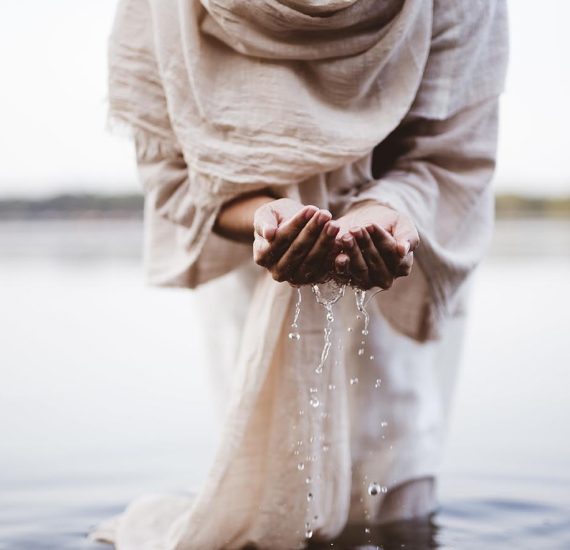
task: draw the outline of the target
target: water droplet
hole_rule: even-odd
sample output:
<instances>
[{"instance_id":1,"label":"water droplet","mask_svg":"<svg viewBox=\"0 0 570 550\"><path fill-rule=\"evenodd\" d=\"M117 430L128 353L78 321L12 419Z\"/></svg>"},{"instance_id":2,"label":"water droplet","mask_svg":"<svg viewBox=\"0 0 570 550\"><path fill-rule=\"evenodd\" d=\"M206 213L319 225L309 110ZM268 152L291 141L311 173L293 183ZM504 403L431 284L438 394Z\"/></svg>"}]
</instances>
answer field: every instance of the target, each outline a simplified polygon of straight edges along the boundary
<instances>
[{"instance_id":1,"label":"water droplet","mask_svg":"<svg viewBox=\"0 0 570 550\"><path fill-rule=\"evenodd\" d=\"M347 330L347 332L351 333L353 331L352 327L348 327Z\"/></svg>"},{"instance_id":2,"label":"water droplet","mask_svg":"<svg viewBox=\"0 0 570 550\"><path fill-rule=\"evenodd\" d=\"M305 481L305 482L307 485L311 483L312 481L311 477L307 477Z\"/></svg>"},{"instance_id":3,"label":"water droplet","mask_svg":"<svg viewBox=\"0 0 570 550\"><path fill-rule=\"evenodd\" d=\"M301 340L300 339L300 334L297 332L290 332L288 335L289 339L295 341Z\"/></svg>"},{"instance_id":4,"label":"water droplet","mask_svg":"<svg viewBox=\"0 0 570 550\"><path fill-rule=\"evenodd\" d=\"M357 377L355 377L350 379L350 385L354 385L358 384L359 380Z\"/></svg>"},{"instance_id":5,"label":"water droplet","mask_svg":"<svg viewBox=\"0 0 570 550\"><path fill-rule=\"evenodd\" d=\"M367 336L369 333L370 332L366 329L363 329L361 332L362 335Z\"/></svg>"},{"instance_id":6,"label":"water droplet","mask_svg":"<svg viewBox=\"0 0 570 550\"><path fill-rule=\"evenodd\" d=\"M373 361L375 358L375 356L374 355L370 355L369 358L369 360Z\"/></svg>"},{"instance_id":7,"label":"water droplet","mask_svg":"<svg viewBox=\"0 0 570 550\"><path fill-rule=\"evenodd\" d=\"M384 494L386 494L388 492L388 488L386 486L382 486L381 488L381 492Z\"/></svg>"},{"instance_id":8,"label":"water droplet","mask_svg":"<svg viewBox=\"0 0 570 550\"><path fill-rule=\"evenodd\" d=\"M316 374L322 374L323 370L323 367L319 365L315 370Z\"/></svg>"},{"instance_id":9,"label":"water droplet","mask_svg":"<svg viewBox=\"0 0 570 550\"><path fill-rule=\"evenodd\" d=\"M305 531L305 535L306 539L308 539L312 538L313 534L312 528L311 530L310 528Z\"/></svg>"},{"instance_id":10,"label":"water droplet","mask_svg":"<svg viewBox=\"0 0 570 550\"><path fill-rule=\"evenodd\" d=\"M365 349L361 348L359 349L358 350L358 356L360 356L364 355L364 350Z\"/></svg>"},{"instance_id":11,"label":"water droplet","mask_svg":"<svg viewBox=\"0 0 570 550\"><path fill-rule=\"evenodd\" d=\"M383 420L380 424L381 428L384 428L388 426L388 422L384 421Z\"/></svg>"},{"instance_id":12,"label":"water droplet","mask_svg":"<svg viewBox=\"0 0 570 550\"><path fill-rule=\"evenodd\" d=\"M299 410L299 416L303 416L304 414L304 410L300 409L302 410Z\"/></svg>"},{"instance_id":13,"label":"water droplet","mask_svg":"<svg viewBox=\"0 0 570 550\"><path fill-rule=\"evenodd\" d=\"M361 320L361 316L359 315L357 315L356 318L357 320Z\"/></svg>"},{"instance_id":14,"label":"water droplet","mask_svg":"<svg viewBox=\"0 0 570 550\"><path fill-rule=\"evenodd\" d=\"M316 396L312 395L309 402L312 407L314 408L318 408L320 404L320 402L318 398Z\"/></svg>"},{"instance_id":15,"label":"water droplet","mask_svg":"<svg viewBox=\"0 0 570 550\"><path fill-rule=\"evenodd\" d=\"M309 501L309 502L313 500L313 495L310 491L307 495L307 501Z\"/></svg>"},{"instance_id":16,"label":"water droplet","mask_svg":"<svg viewBox=\"0 0 570 550\"><path fill-rule=\"evenodd\" d=\"M372 482L368 487L368 494L372 496L376 496L380 493L381 489L380 485L376 482Z\"/></svg>"},{"instance_id":17,"label":"water droplet","mask_svg":"<svg viewBox=\"0 0 570 550\"><path fill-rule=\"evenodd\" d=\"M332 312L329 311L326 316L326 318L327 322L331 323L334 322L334 317L332 313Z\"/></svg>"},{"instance_id":18,"label":"water droplet","mask_svg":"<svg viewBox=\"0 0 570 550\"><path fill-rule=\"evenodd\" d=\"M324 444L322 447L322 451L324 452L328 452L330 448L329 445Z\"/></svg>"},{"instance_id":19,"label":"water droplet","mask_svg":"<svg viewBox=\"0 0 570 550\"><path fill-rule=\"evenodd\" d=\"M318 391L318 389L316 388L311 388L309 389L310 393L317 393Z\"/></svg>"},{"instance_id":20,"label":"water droplet","mask_svg":"<svg viewBox=\"0 0 570 550\"><path fill-rule=\"evenodd\" d=\"M368 534L370 533L370 528L366 527L364 530L365 533Z\"/></svg>"},{"instance_id":21,"label":"water droplet","mask_svg":"<svg viewBox=\"0 0 570 550\"><path fill-rule=\"evenodd\" d=\"M297 467L299 471L300 471L304 470L305 466L304 463L300 462L302 463L298 463Z\"/></svg>"},{"instance_id":22,"label":"water droplet","mask_svg":"<svg viewBox=\"0 0 570 550\"><path fill-rule=\"evenodd\" d=\"M336 389L336 386L333 384L329 384L328 387L329 391L330 389L331 391Z\"/></svg>"},{"instance_id":23,"label":"water droplet","mask_svg":"<svg viewBox=\"0 0 570 550\"><path fill-rule=\"evenodd\" d=\"M377 389L380 388L382 383L381 379L377 379L375 383L375 386L373 386Z\"/></svg>"}]
</instances>

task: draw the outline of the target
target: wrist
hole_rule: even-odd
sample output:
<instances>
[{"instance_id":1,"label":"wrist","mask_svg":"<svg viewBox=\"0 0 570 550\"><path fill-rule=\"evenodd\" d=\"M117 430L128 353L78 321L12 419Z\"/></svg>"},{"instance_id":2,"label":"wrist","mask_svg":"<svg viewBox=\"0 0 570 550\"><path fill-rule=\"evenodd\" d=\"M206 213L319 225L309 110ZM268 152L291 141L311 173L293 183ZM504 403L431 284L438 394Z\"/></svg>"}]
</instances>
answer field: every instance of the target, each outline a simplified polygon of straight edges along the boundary
<instances>
[{"instance_id":1,"label":"wrist","mask_svg":"<svg viewBox=\"0 0 570 550\"><path fill-rule=\"evenodd\" d=\"M254 225L254 215L256 210L262 206L275 200L268 190L261 191L239 196L223 205L219 213L214 226L214 232L221 236L237 242L251 243L253 241Z\"/></svg>"}]
</instances>

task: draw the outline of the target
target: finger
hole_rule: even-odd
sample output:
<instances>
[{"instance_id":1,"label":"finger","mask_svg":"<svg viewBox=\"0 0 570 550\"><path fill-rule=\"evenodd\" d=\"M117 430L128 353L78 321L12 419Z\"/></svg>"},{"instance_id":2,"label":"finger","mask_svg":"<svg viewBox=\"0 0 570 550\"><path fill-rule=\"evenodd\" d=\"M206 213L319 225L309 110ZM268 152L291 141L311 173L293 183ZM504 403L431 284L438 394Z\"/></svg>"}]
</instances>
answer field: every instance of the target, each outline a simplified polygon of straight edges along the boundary
<instances>
[{"instance_id":1,"label":"finger","mask_svg":"<svg viewBox=\"0 0 570 550\"><path fill-rule=\"evenodd\" d=\"M278 226L278 218L275 212L269 203L256 210L254 217L254 230L255 234L259 235L268 241L273 240Z\"/></svg>"},{"instance_id":2,"label":"finger","mask_svg":"<svg viewBox=\"0 0 570 550\"><path fill-rule=\"evenodd\" d=\"M254 262L259 265L263 267L267 267L270 263L270 252L271 246L269 242L258 234L255 234L253 246L253 252Z\"/></svg>"},{"instance_id":3,"label":"finger","mask_svg":"<svg viewBox=\"0 0 570 550\"><path fill-rule=\"evenodd\" d=\"M356 284L362 288L368 288L369 284L369 274L368 267L365 261L353 235L351 233L347 233L342 237L341 242L343 246L343 250L350 260L350 274L351 278Z\"/></svg>"},{"instance_id":4,"label":"finger","mask_svg":"<svg viewBox=\"0 0 570 550\"><path fill-rule=\"evenodd\" d=\"M362 255L368 267L368 275L371 286L379 286L384 289L390 288L392 284L395 274L385 263L367 230L360 228L350 230L350 232L355 238Z\"/></svg>"},{"instance_id":5,"label":"finger","mask_svg":"<svg viewBox=\"0 0 570 550\"><path fill-rule=\"evenodd\" d=\"M340 282L348 282L350 278L350 260L347 254L340 252L334 260L334 270L336 279Z\"/></svg>"},{"instance_id":6,"label":"finger","mask_svg":"<svg viewBox=\"0 0 570 550\"><path fill-rule=\"evenodd\" d=\"M311 250L323 231L323 227L332 217L331 213L325 210L319 210L301 230L290 245L285 251L275 266L276 276L282 280L286 280L295 273Z\"/></svg>"},{"instance_id":7,"label":"finger","mask_svg":"<svg viewBox=\"0 0 570 550\"><path fill-rule=\"evenodd\" d=\"M367 224L366 229L379 253L386 265L394 271L396 270L402 258L399 251L397 241L390 233L380 226L376 224Z\"/></svg>"},{"instance_id":8,"label":"finger","mask_svg":"<svg viewBox=\"0 0 570 550\"><path fill-rule=\"evenodd\" d=\"M413 252L419 245L419 235L414 225L405 217L399 217L394 230L394 237L398 244L398 250L401 257L406 256L409 252Z\"/></svg>"},{"instance_id":9,"label":"finger","mask_svg":"<svg viewBox=\"0 0 570 550\"><path fill-rule=\"evenodd\" d=\"M307 284L311 282L320 282L330 269L331 259L331 253L335 248L334 246L337 234L340 230L340 226L334 222L329 221L324 227L313 246L299 266L295 274L295 278Z\"/></svg>"},{"instance_id":10,"label":"finger","mask_svg":"<svg viewBox=\"0 0 570 550\"><path fill-rule=\"evenodd\" d=\"M408 276L411 272L413 264L413 253L408 253L402 260L397 268L396 277L401 277Z\"/></svg>"},{"instance_id":11,"label":"finger","mask_svg":"<svg viewBox=\"0 0 570 550\"><path fill-rule=\"evenodd\" d=\"M288 247L307 224L315 215L318 211L318 208L311 206L306 206L300 210L290 218L282 222L277 228L275 236L273 240L274 249L274 253L280 257L284 251Z\"/></svg>"},{"instance_id":12,"label":"finger","mask_svg":"<svg viewBox=\"0 0 570 550\"><path fill-rule=\"evenodd\" d=\"M269 261L266 266L274 265L281 257L290 244L305 226L312 218L318 210L316 207L309 206L303 208L288 220L278 226L270 242L271 247L267 254Z\"/></svg>"}]
</instances>

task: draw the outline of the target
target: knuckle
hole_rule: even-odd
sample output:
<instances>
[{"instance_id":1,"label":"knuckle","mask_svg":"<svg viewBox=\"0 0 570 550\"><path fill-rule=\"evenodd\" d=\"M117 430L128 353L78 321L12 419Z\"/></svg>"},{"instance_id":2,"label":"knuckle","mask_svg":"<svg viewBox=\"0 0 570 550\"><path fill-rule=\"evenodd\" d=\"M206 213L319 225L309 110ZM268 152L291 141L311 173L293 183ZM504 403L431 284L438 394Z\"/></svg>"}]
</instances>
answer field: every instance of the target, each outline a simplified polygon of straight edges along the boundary
<instances>
[{"instance_id":1,"label":"knuckle","mask_svg":"<svg viewBox=\"0 0 570 550\"><path fill-rule=\"evenodd\" d=\"M264 255L258 251L254 250L254 254L253 256L254 262L258 265L262 267L265 267L266 263Z\"/></svg>"},{"instance_id":2,"label":"knuckle","mask_svg":"<svg viewBox=\"0 0 570 550\"><path fill-rule=\"evenodd\" d=\"M277 282L284 282L286 279L285 274L281 271L273 271L272 274L273 279Z\"/></svg>"}]
</instances>

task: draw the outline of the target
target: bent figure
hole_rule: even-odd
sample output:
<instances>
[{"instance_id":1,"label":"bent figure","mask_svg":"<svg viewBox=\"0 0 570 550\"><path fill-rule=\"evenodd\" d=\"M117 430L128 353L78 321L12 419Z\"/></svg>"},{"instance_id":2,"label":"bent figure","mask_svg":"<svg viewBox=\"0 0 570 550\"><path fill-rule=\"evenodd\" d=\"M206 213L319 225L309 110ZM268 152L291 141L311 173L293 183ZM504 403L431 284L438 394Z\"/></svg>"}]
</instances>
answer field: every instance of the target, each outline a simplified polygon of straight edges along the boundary
<instances>
[{"instance_id":1,"label":"bent figure","mask_svg":"<svg viewBox=\"0 0 570 550\"><path fill-rule=\"evenodd\" d=\"M436 507L434 494L455 370L459 359L470 276L490 241L494 199L489 185L495 165L498 98L503 85L507 53L505 1L450 0L120 0L110 44L110 112L112 119L132 129L145 196L145 254L149 281L155 285L194 288L202 285L203 317L223 337L211 342L209 362L220 373L225 417L222 441L206 482L195 497L157 496L137 500L119 517L99 527L92 537L114 543L119 550L205 550L253 547L287 550L304 546L308 540L331 541L350 524L377 525L429 515ZM312 290L345 294L328 310L316 301ZM351 289L371 317L367 329Z\"/></svg>"}]
</instances>

